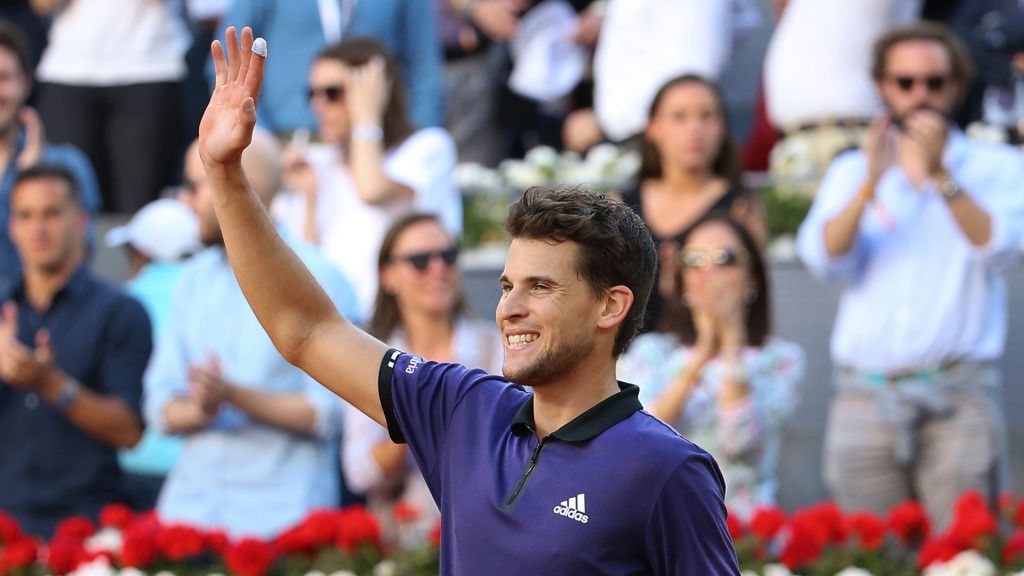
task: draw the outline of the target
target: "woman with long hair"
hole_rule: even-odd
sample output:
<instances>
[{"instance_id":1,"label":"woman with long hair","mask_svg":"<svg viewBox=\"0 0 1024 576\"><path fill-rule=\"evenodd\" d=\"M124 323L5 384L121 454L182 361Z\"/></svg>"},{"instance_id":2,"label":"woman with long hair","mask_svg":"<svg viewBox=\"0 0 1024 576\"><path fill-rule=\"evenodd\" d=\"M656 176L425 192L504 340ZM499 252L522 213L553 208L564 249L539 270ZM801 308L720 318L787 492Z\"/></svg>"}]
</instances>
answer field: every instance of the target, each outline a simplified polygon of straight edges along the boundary
<instances>
[{"instance_id":1,"label":"woman with long hair","mask_svg":"<svg viewBox=\"0 0 1024 576\"><path fill-rule=\"evenodd\" d=\"M796 387L803 374L804 358L801 347L771 335L769 282L758 245L745 226L725 213L712 213L701 218L681 238L681 248L674 256L678 271L673 278L673 296L667 306L666 325L671 331L640 335L618 364L618 378L641 385L640 398L646 409L712 454L720 465L727 484L727 505L742 515L761 505L773 503L775 494L775 467L780 440L780 424L797 403Z\"/></svg>"},{"instance_id":2,"label":"woman with long hair","mask_svg":"<svg viewBox=\"0 0 1024 576\"><path fill-rule=\"evenodd\" d=\"M285 186L290 192L279 196L272 209L276 219L292 232L321 248L325 255L337 265L354 286L364 313L370 313L376 288L376 272L374 263L385 231L397 215L414 208L439 214L446 229L455 236L461 233L462 217L461 199L452 178L457 155L451 137L441 128L414 129L406 115L406 95L395 59L375 39L355 38L322 49L310 68L308 97L317 122L320 144L307 145L308 135L297 134L285 155Z\"/></svg>"},{"instance_id":3,"label":"woman with long hair","mask_svg":"<svg viewBox=\"0 0 1024 576\"><path fill-rule=\"evenodd\" d=\"M670 294L675 273L672 256L677 251L681 238L697 220L706 214L719 211L730 213L747 227L762 246L765 240L766 232L763 208L757 197L742 188L740 163L727 124L723 99L713 83L697 75L687 74L670 80L659 89L651 104L642 142L642 160L638 187L623 194L623 201L632 207L646 222L660 248L659 280L648 302L647 318L642 328L644 332L660 329L664 299Z\"/></svg>"},{"instance_id":4,"label":"woman with long hair","mask_svg":"<svg viewBox=\"0 0 1024 576\"><path fill-rule=\"evenodd\" d=\"M493 324L468 318L457 267L458 247L437 216L425 213L412 213L398 219L384 236L377 264L380 278L373 315L367 328L370 334L394 347L433 361L456 362L492 373L500 373L503 356L499 335ZM369 505L385 522L385 536L395 545L411 545L430 530L439 513L405 445L392 444L386 429L353 407L346 405L343 439L343 470L350 488L367 496ZM387 525L395 505L402 500L420 510L419 519L403 526Z\"/></svg>"}]
</instances>

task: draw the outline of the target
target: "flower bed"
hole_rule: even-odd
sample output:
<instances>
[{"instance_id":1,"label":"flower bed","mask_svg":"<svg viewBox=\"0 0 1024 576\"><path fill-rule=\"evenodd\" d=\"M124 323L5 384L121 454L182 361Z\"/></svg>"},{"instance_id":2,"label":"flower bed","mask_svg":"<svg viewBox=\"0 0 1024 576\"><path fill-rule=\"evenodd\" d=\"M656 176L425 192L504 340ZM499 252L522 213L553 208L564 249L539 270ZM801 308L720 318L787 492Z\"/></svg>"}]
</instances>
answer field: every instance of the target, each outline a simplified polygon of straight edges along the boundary
<instances>
[{"instance_id":1,"label":"flower bed","mask_svg":"<svg viewBox=\"0 0 1024 576\"><path fill-rule=\"evenodd\" d=\"M23 534L15 521L0 511L0 576L39 576L50 574L81 576L116 576L230 574L236 576L370 576L438 574L439 527L435 527L428 543L417 549L389 551L382 545L378 520L361 507L317 511L270 542L249 538L232 541L223 532L199 530L191 526L162 524L153 513L137 515L119 504L104 509L98 526L84 517L66 519L46 544ZM863 512L845 513L830 502L788 513L775 507L758 509L746 523L730 516L729 526L744 575L777 576L899 576L921 574L928 576L971 576L1024 575L1024 502L1007 495L1001 498L998 511L989 510L980 494L969 492L958 501L951 527L937 534L920 504L906 501L883 516ZM414 519L408 508L400 506L399 522Z\"/></svg>"}]
</instances>

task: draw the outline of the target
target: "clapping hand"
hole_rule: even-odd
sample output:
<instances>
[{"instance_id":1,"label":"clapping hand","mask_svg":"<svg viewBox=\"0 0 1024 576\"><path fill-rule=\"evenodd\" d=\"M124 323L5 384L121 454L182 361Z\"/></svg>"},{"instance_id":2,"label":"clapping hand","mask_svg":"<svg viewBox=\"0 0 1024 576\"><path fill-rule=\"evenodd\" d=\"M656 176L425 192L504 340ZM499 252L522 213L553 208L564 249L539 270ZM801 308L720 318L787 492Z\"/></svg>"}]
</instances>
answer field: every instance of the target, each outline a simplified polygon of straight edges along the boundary
<instances>
[{"instance_id":1,"label":"clapping hand","mask_svg":"<svg viewBox=\"0 0 1024 576\"><path fill-rule=\"evenodd\" d=\"M16 165L19 170L24 170L41 162L45 137L42 122L37 112L30 107L26 106L19 111L19 119L24 131L24 145L16 160Z\"/></svg>"},{"instance_id":2,"label":"clapping hand","mask_svg":"<svg viewBox=\"0 0 1024 576\"><path fill-rule=\"evenodd\" d=\"M230 26L226 32L227 58L220 41L214 40L211 49L216 75L216 84L207 108L200 123L198 140L200 155L207 170L239 163L243 151L250 143L256 121L256 104L259 97L264 74L264 65L267 52L266 42L262 39L254 41L251 28L244 27L241 34L241 52L235 28Z\"/></svg>"},{"instance_id":3,"label":"clapping hand","mask_svg":"<svg viewBox=\"0 0 1024 576\"><path fill-rule=\"evenodd\" d=\"M919 187L928 179L940 171L942 167L942 158L948 137L946 121L939 113L928 109L921 109L913 112L905 119L903 137L900 142L900 164L915 187Z\"/></svg>"},{"instance_id":4,"label":"clapping hand","mask_svg":"<svg viewBox=\"0 0 1024 576\"><path fill-rule=\"evenodd\" d=\"M215 355L211 354L207 361L201 364L194 364L189 367L188 374L191 395L194 400L201 408L203 413L211 418L217 414L221 405L229 400L231 389L230 384L223 378L220 365L219 358Z\"/></svg>"},{"instance_id":5,"label":"clapping hand","mask_svg":"<svg viewBox=\"0 0 1024 576\"><path fill-rule=\"evenodd\" d=\"M48 383L48 377L52 375L54 358L50 342L49 332L43 328L36 333L36 349L30 348L19 341L17 335L18 327L17 306L12 302L7 302L3 307L0 319L0 376L7 384L24 391L39 391Z\"/></svg>"},{"instance_id":6,"label":"clapping hand","mask_svg":"<svg viewBox=\"0 0 1024 576\"><path fill-rule=\"evenodd\" d=\"M896 140L891 121L888 116L883 115L874 119L871 123L861 143L861 149L868 163L868 172L869 188L872 192L886 170L895 162L896 152Z\"/></svg>"}]
</instances>

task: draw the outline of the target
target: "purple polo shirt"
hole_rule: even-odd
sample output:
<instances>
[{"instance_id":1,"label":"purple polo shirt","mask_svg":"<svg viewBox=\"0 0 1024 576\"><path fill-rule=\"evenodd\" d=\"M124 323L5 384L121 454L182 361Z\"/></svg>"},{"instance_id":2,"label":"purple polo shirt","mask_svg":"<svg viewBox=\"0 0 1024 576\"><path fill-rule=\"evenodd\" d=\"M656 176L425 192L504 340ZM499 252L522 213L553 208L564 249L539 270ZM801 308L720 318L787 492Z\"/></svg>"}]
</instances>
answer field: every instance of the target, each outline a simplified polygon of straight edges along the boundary
<instances>
[{"instance_id":1,"label":"purple polo shirt","mask_svg":"<svg viewBox=\"0 0 1024 576\"><path fill-rule=\"evenodd\" d=\"M520 386L480 370L428 361L390 349L381 364L379 385L381 400L392 440L408 444L442 513L441 574L498 576L531 574L586 575L681 575L738 574L736 557L726 525L723 478L712 457L642 409L636 385L619 383L622 391L598 404L543 439L538 441L533 421L533 395Z\"/></svg>"}]
</instances>

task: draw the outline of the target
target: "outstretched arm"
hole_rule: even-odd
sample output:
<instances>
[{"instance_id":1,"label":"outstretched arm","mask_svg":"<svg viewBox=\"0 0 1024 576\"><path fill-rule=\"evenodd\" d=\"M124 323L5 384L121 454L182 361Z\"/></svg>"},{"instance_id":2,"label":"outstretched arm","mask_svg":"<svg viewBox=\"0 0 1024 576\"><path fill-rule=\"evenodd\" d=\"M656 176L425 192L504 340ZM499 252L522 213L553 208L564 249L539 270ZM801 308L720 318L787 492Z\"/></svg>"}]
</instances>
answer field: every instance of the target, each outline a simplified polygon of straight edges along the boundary
<instances>
[{"instance_id":1,"label":"outstretched arm","mask_svg":"<svg viewBox=\"0 0 1024 576\"><path fill-rule=\"evenodd\" d=\"M263 77L266 43L261 39L254 43L251 29L242 29L240 52L235 28L226 31L227 59L219 41L214 41L212 51L216 75L216 86L200 125L199 150L214 196L214 204L233 271L250 306L282 356L379 423L385 423L377 389L379 364L387 349L385 345L361 331L341 315L310 273L277 233L265 209L250 187L241 166L241 153L250 142L256 121L256 105Z\"/></svg>"}]
</instances>

